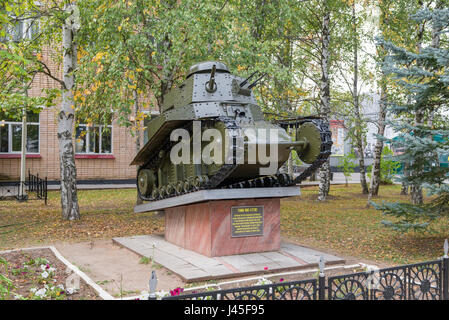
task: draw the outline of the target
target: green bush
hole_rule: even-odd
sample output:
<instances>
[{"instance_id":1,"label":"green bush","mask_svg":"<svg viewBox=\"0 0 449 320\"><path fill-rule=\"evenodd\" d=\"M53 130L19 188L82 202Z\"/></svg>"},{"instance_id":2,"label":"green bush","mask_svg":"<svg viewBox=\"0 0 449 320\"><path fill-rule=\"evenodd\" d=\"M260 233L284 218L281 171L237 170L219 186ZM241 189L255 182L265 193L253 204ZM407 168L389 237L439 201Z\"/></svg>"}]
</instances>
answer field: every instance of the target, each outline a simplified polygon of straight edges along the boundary
<instances>
[{"instance_id":1,"label":"green bush","mask_svg":"<svg viewBox=\"0 0 449 320\"><path fill-rule=\"evenodd\" d=\"M353 160L357 159L356 155L352 152L348 154L347 154L341 158L342 162L337 167L341 168L345 177L346 182L346 186L348 186L348 180L349 180L352 173L354 173L354 169L357 165L357 163Z\"/></svg>"},{"instance_id":2,"label":"green bush","mask_svg":"<svg viewBox=\"0 0 449 320\"><path fill-rule=\"evenodd\" d=\"M398 172L401 166L400 162L393 160L393 153L386 145L382 151L381 157L380 172L380 180L382 184L393 184L393 178ZM367 175L371 180L372 165L367 167Z\"/></svg>"}]
</instances>

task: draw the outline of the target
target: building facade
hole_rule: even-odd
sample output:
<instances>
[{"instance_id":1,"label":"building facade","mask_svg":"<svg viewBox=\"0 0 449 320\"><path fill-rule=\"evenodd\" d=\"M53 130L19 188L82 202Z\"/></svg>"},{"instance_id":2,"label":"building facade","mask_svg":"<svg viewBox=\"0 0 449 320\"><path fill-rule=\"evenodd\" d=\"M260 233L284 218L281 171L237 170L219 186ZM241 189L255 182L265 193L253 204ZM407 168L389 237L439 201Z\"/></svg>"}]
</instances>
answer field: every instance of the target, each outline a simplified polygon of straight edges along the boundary
<instances>
[{"instance_id":1,"label":"building facade","mask_svg":"<svg viewBox=\"0 0 449 320\"><path fill-rule=\"evenodd\" d=\"M87 128L79 125L74 140L77 175L78 180L100 179L115 180L134 179L136 175L136 168L129 165L136 153L135 139L126 128L117 126L114 120L108 129L100 127ZM26 170L50 180L60 180L59 150L57 132L56 108L54 109L45 109L37 115L32 123L27 126L28 137L27 142ZM21 122L4 121L0 120L0 176L0 180L16 180L20 177L21 147ZM84 130L88 134L81 135Z\"/></svg>"},{"instance_id":2,"label":"building facade","mask_svg":"<svg viewBox=\"0 0 449 320\"><path fill-rule=\"evenodd\" d=\"M136 153L135 139L127 128L118 126L114 120L109 126L91 126L80 124L74 131L74 146L78 180L123 180L136 179L136 167L129 165ZM27 141L26 170L41 177L47 177L49 181L60 180L59 150L57 134L58 127L57 118L58 105L51 108L43 108L39 114L28 113L27 119ZM22 122L8 118L0 110L0 180L18 180L20 176L21 148ZM42 74L37 74L28 92L28 96L38 96L42 94L42 90L48 88L55 88L58 84L50 78ZM42 59L56 76L61 77L61 68L50 59L50 48L42 53Z\"/></svg>"}]
</instances>

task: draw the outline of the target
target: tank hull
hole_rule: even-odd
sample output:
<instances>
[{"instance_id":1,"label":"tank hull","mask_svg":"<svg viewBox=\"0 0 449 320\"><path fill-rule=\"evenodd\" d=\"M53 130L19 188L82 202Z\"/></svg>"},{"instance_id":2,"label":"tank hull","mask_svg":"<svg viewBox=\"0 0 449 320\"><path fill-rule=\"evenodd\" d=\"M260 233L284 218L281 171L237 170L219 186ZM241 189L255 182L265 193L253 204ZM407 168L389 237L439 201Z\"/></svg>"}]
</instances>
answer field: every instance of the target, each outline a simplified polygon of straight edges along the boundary
<instances>
[{"instance_id":1,"label":"tank hull","mask_svg":"<svg viewBox=\"0 0 449 320\"><path fill-rule=\"evenodd\" d=\"M249 87L244 86L245 80L226 71L222 64L218 70L214 67L210 74L204 69L204 65L198 65L179 88L172 89L164 98L164 103L161 114L150 122L147 128L149 140L136 156L131 164L139 166L137 182L139 196L144 200L157 200L203 189L226 188L278 187L291 185L299 181L285 174L279 173L279 169L287 161L292 150L296 150L301 158L312 164L310 171L319 167L329 157L331 144L330 133L325 123L318 119L302 118L285 126L266 121ZM309 173L302 176L300 180L305 178ZM294 133L292 137L287 130Z\"/></svg>"}]
</instances>

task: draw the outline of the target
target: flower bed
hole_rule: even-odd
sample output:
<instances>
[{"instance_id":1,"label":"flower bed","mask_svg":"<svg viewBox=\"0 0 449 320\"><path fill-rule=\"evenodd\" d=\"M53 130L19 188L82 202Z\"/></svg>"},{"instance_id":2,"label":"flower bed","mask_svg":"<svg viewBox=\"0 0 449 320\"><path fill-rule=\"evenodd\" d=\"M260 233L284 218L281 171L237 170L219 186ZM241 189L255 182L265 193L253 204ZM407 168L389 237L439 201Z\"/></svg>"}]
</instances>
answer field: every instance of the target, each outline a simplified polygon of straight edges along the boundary
<instances>
[{"instance_id":1,"label":"flower bed","mask_svg":"<svg viewBox=\"0 0 449 320\"><path fill-rule=\"evenodd\" d=\"M96 292L55 256L50 249L34 249L9 252L0 254L0 299L12 300L16 299L27 300L94 300L101 299Z\"/></svg>"}]
</instances>

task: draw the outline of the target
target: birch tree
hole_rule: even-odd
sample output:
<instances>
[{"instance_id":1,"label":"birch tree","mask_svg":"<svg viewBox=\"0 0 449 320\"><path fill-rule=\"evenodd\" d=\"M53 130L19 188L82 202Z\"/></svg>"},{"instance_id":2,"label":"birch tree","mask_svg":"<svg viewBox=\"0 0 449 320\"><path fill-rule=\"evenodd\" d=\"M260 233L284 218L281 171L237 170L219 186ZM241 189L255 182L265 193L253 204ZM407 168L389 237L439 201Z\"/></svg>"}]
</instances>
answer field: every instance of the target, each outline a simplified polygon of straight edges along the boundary
<instances>
[{"instance_id":1,"label":"birch tree","mask_svg":"<svg viewBox=\"0 0 449 320\"><path fill-rule=\"evenodd\" d=\"M76 50L76 43L74 37L75 32L79 29L79 10L75 2L65 4L64 8L67 18L63 21L62 31L63 77L61 81L62 91L62 100L60 110L58 114L58 130L59 152L61 179L61 195L62 215L65 220L76 220L80 219L80 214L77 195L75 158L72 138L75 118L75 104L73 94L75 79L74 73L76 68L76 61L77 57Z\"/></svg>"},{"instance_id":2,"label":"birch tree","mask_svg":"<svg viewBox=\"0 0 449 320\"><path fill-rule=\"evenodd\" d=\"M324 0L323 5L324 9L322 22L321 45L321 72L320 95L320 116L327 122L329 122L330 112L330 80L329 76L330 62L330 14L331 14L328 1ZM326 200L326 199L330 189L330 158L321 166L319 173L319 190L318 201Z\"/></svg>"},{"instance_id":3,"label":"birch tree","mask_svg":"<svg viewBox=\"0 0 449 320\"><path fill-rule=\"evenodd\" d=\"M7 25L13 26L23 21L31 21L39 25L37 33L31 37L23 37L16 43L8 41L3 45L1 67L5 72L6 77L5 86L2 86L2 109L7 112L14 112L14 105L19 102L26 103L27 107L33 107L37 110L39 106L53 107L57 105L57 98L61 97L58 113L58 134L60 158L62 219L75 220L80 218L76 186L76 169L72 142L74 111L73 89L74 83L74 73L76 69L76 48L74 34L79 25L76 20L79 15L76 3L72 1L50 2L41 2L29 0L21 2L10 2L12 9L8 16ZM42 95L30 97L17 89L23 86L30 87L37 74L42 74L56 83L55 87L43 90ZM60 70L54 70L48 64L52 57L43 57L44 49L50 49L54 57L54 61L57 66L62 60L62 77L60 77Z\"/></svg>"},{"instance_id":4,"label":"birch tree","mask_svg":"<svg viewBox=\"0 0 449 320\"><path fill-rule=\"evenodd\" d=\"M339 59L335 63L338 70L338 79L341 79L341 90L349 93L341 97L344 99L345 104L337 114L343 117L345 121L346 137L358 151L358 159L360 171L360 180L363 194L368 194L369 189L366 178L365 155L364 151L366 144L368 119L364 114L362 103L366 97L362 92L367 89L371 89L374 83L374 78L371 65L375 62L371 54L367 52L366 44L370 42L373 36L372 19L374 5L369 1L362 1L352 0L348 2L347 18L343 18L344 24L340 29L342 33L346 34L346 38L342 40L345 50L340 50Z\"/></svg>"}]
</instances>

